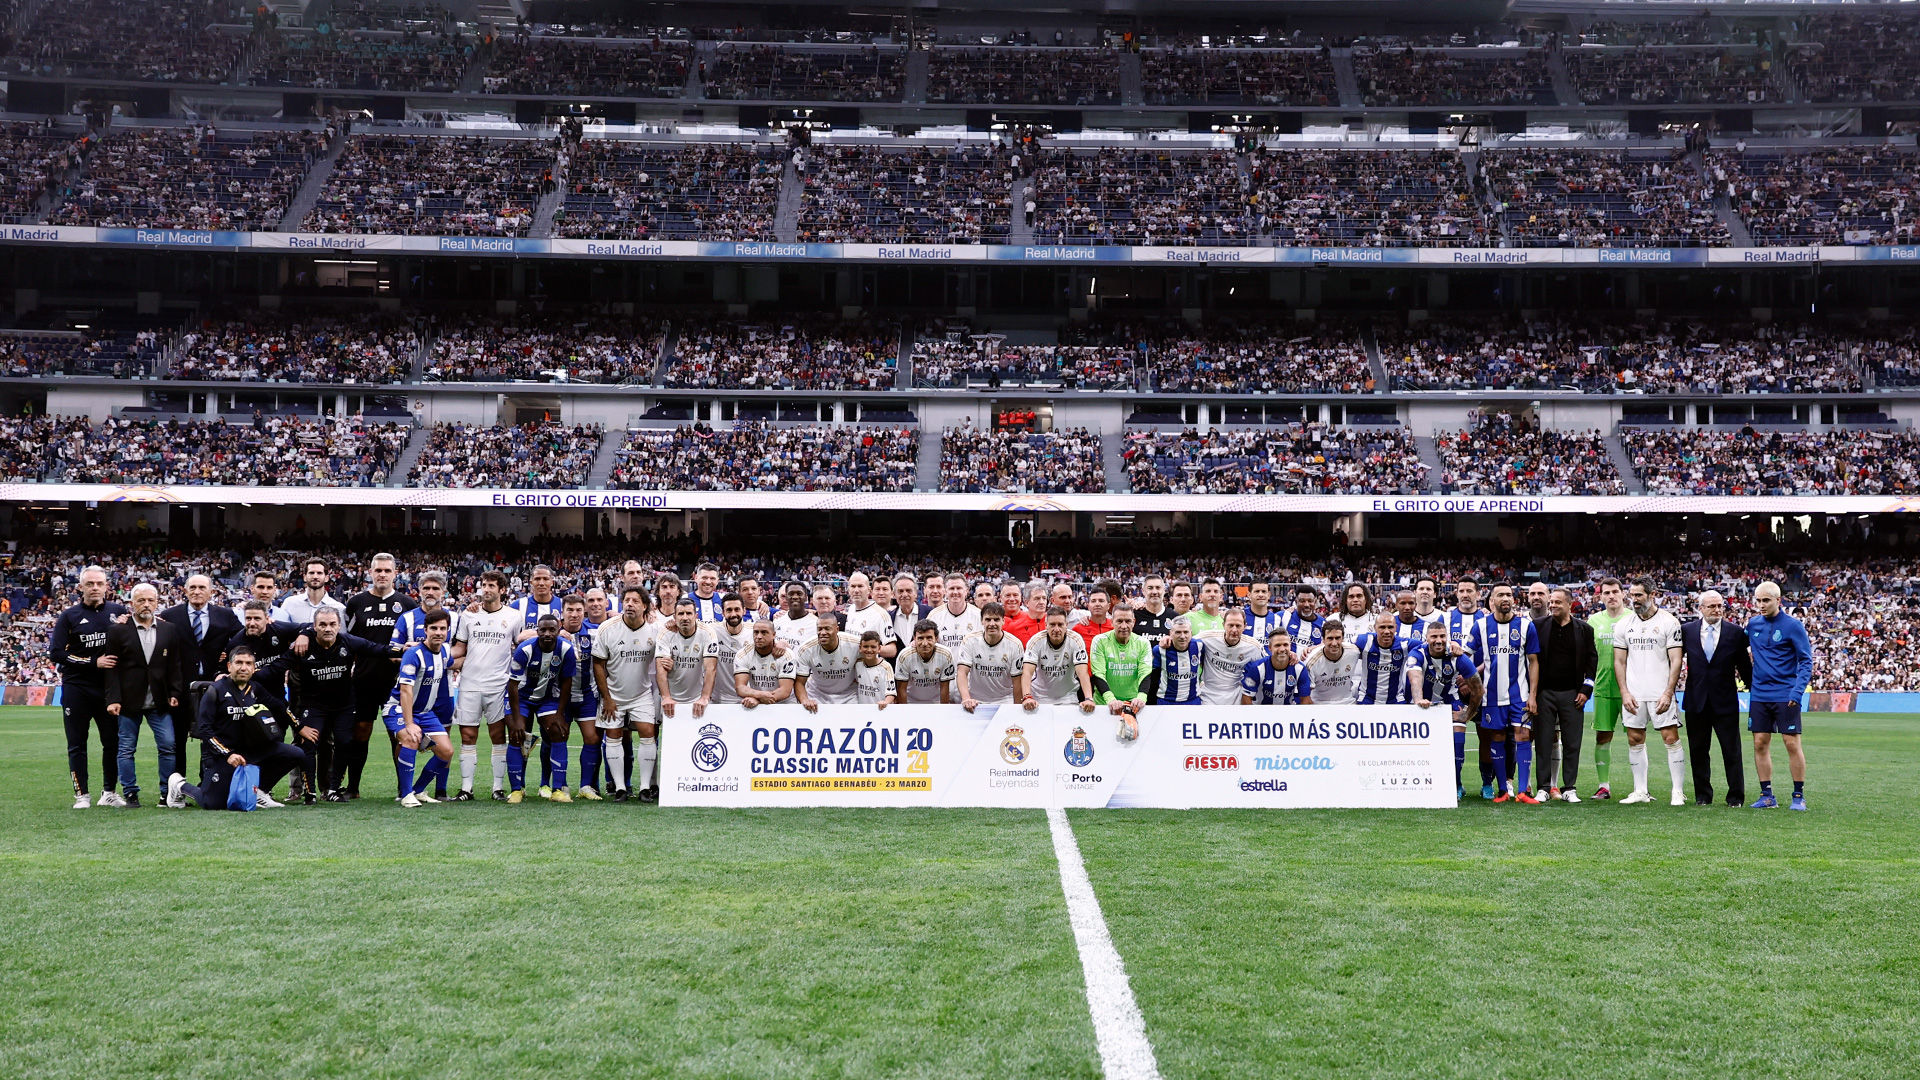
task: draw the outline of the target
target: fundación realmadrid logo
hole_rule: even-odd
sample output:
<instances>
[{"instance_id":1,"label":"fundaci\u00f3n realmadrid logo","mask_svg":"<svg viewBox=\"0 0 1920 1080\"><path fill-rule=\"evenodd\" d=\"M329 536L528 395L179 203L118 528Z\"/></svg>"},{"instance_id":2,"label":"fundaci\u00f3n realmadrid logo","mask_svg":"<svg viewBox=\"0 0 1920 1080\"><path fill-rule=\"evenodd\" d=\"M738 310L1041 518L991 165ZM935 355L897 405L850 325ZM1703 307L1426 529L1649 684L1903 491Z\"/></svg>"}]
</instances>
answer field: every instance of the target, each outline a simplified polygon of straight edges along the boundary
<instances>
[{"instance_id":1,"label":"fundaci\u00f3n realmadrid logo","mask_svg":"<svg viewBox=\"0 0 1920 1080\"><path fill-rule=\"evenodd\" d=\"M1011 765L1019 765L1029 756L1030 747L1023 730L1020 726L1016 725L1007 728L999 749L1000 755L1005 762Z\"/></svg>"},{"instance_id":2,"label":"fundaci\u00f3n realmadrid logo","mask_svg":"<svg viewBox=\"0 0 1920 1080\"><path fill-rule=\"evenodd\" d=\"M1095 751L1084 728L1076 726L1064 748L1064 757L1068 764L1075 768L1084 768L1093 760Z\"/></svg>"},{"instance_id":3,"label":"fundaci\u00f3n realmadrid logo","mask_svg":"<svg viewBox=\"0 0 1920 1080\"><path fill-rule=\"evenodd\" d=\"M701 771L710 773L719 770L725 763L728 757L728 750L726 744L720 737L723 729L717 724L710 723L700 727L700 736L693 745L691 752L692 763Z\"/></svg>"}]
</instances>

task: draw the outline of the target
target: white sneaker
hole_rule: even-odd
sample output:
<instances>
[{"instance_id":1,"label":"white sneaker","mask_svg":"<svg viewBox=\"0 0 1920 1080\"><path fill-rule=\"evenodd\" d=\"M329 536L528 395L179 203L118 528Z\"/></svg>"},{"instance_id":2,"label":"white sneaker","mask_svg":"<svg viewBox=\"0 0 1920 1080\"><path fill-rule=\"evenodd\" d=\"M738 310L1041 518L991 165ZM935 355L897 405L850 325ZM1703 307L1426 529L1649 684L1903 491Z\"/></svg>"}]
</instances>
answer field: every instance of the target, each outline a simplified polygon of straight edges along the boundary
<instances>
[{"instance_id":1,"label":"white sneaker","mask_svg":"<svg viewBox=\"0 0 1920 1080\"><path fill-rule=\"evenodd\" d=\"M1578 803L1582 801L1578 796L1574 789L1569 788L1563 790L1561 797L1562 801L1568 803Z\"/></svg>"},{"instance_id":2,"label":"white sneaker","mask_svg":"<svg viewBox=\"0 0 1920 1080\"><path fill-rule=\"evenodd\" d=\"M72 809L87 809L91 807L90 796L86 793L81 793L76 796Z\"/></svg>"},{"instance_id":3,"label":"white sneaker","mask_svg":"<svg viewBox=\"0 0 1920 1080\"><path fill-rule=\"evenodd\" d=\"M1677 789L1672 792L1670 800L1670 805L1676 807L1685 806L1687 801L1683 792Z\"/></svg>"},{"instance_id":4,"label":"white sneaker","mask_svg":"<svg viewBox=\"0 0 1920 1080\"><path fill-rule=\"evenodd\" d=\"M124 797L118 793L110 791L101 796L97 805L101 807L124 808L126 804Z\"/></svg>"},{"instance_id":5,"label":"white sneaker","mask_svg":"<svg viewBox=\"0 0 1920 1080\"><path fill-rule=\"evenodd\" d=\"M270 794L263 790L256 789L256 809L268 809L283 808L286 804L273 799Z\"/></svg>"},{"instance_id":6,"label":"white sneaker","mask_svg":"<svg viewBox=\"0 0 1920 1080\"><path fill-rule=\"evenodd\" d=\"M171 808L185 808L186 801L181 789L185 786L186 781L183 775L176 772L168 777L166 785L166 796L162 805Z\"/></svg>"},{"instance_id":7,"label":"white sneaker","mask_svg":"<svg viewBox=\"0 0 1920 1080\"><path fill-rule=\"evenodd\" d=\"M424 804L411 792L407 795L398 801L403 807L416 808Z\"/></svg>"},{"instance_id":8,"label":"white sneaker","mask_svg":"<svg viewBox=\"0 0 1920 1080\"><path fill-rule=\"evenodd\" d=\"M437 804L442 801L423 791L414 794L421 804Z\"/></svg>"},{"instance_id":9,"label":"white sneaker","mask_svg":"<svg viewBox=\"0 0 1920 1080\"><path fill-rule=\"evenodd\" d=\"M1653 802L1650 793L1644 790L1634 790L1620 800L1620 804L1644 804Z\"/></svg>"}]
</instances>

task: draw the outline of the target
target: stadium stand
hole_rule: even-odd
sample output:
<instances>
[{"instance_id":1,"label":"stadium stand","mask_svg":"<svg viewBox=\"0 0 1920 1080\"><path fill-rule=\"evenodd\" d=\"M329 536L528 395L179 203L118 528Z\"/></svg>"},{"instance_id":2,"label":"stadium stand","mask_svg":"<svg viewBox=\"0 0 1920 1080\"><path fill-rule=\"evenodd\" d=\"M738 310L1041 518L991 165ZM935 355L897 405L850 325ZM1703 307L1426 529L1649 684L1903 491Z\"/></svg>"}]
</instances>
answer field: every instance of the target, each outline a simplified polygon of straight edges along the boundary
<instances>
[{"instance_id":1,"label":"stadium stand","mask_svg":"<svg viewBox=\"0 0 1920 1080\"><path fill-rule=\"evenodd\" d=\"M1446 106L1463 102L1490 105L1552 105L1554 98L1552 75L1543 51L1503 52L1495 56L1426 49L1355 49L1353 56L1354 71L1365 103L1371 106Z\"/></svg>"},{"instance_id":2,"label":"stadium stand","mask_svg":"<svg viewBox=\"0 0 1920 1080\"><path fill-rule=\"evenodd\" d=\"M578 97L682 98L692 57L692 47L687 43L656 39L648 41L577 41L542 37L522 42L502 39L492 46L483 85L488 93L512 95L555 94Z\"/></svg>"},{"instance_id":3,"label":"stadium stand","mask_svg":"<svg viewBox=\"0 0 1920 1080\"><path fill-rule=\"evenodd\" d=\"M69 425L63 438L47 449L53 463L46 478L75 483L339 487L364 487L382 485L408 439L409 426L344 418L264 417L249 423L171 419L113 417L93 429Z\"/></svg>"},{"instance_id":4,"label":"stadium stand","mask_svg":"<svg viewBox=\"0 0 1920 1080\"><path fill-rule=\"evenodd\" d=\"M1144 99L1148 105L1287 105L1325 107L1339 104L1338 85L1330 58L1323 50L1256 50L1210 49L1152 49L1141 54L1141 77Z\"/></svg>"},{"instance_id":5,"label":"stadium stand","mask_svg":"<svg viewBox=\"0 0 1920 1080\"><path fill-rule=\"evenodd\" d=\"M591 138L580 143L571 156L566 197L553 225L555 236L633 239L737 241L774 240L773 228L785 154L773 148L717 145L658 145Z\"/></svg>"},{"instance_id":6,"label":"stadium stand","mask_svg":"<svg viewBox=\"0 0 1920 1080\"><path fill-rule=\"evenodd\" d=\"M651 381L664 335L664 325L657 321L556 314L552 315L453 321L435 334L423 374L439 381L513 381L612 383Z\"/></svg>"},{"instance_id":7,"label":"stadium stand","mask_svg":"<svg viewBox=\"0 0 1920 1080\"><path fill-rule=\"evenodd\" d=\"M1426 490L1426 466L1420 459L1410 434L1403 428L1352 427L1335 429L1316 422L1275 429L1215 429L1202 434L1192 429L1180 432L1130 431L1125 435L1128 479L1135 493L1410 494Z\"/></svg>"},{"instance_id":8,"label":"stadium stand","mask_svg":"<svg viewBox=\"0 0 1920 1080\"><path fill-rule=\"evenodd\" d=\"M1914 223L1914 207L1920 204L1920 154L1881 145L1877 147L1834 147L1808 151L1780 150L1712 151L1706 159L1719 184L1730 191L1733 205L1757 243L1798 245L1912 243L1920 234Z\"/></svg>"},{"instance_id":9,"label":"stadium stand","mask_svg":"<svg viewBox=\"0 0 1920 1080\"><path fill-rule=\"evenodd\" d=\"M243 22L242 5L228 0L142 0L134 5L119 0L76 0L36 5L29 25L17 36L5 66L10 73L23 76L58 77L86 76L172 83L218 84L232 82L248 39L245 27L218 25Z\"/></svg>"},{"instance_id":10,"label":"stadium stand","mask_svg":"<svg viewBox=\"0 0 1920 1080\"><path fill-rule=\"evenodd\" d=\"M1044 243L1105 245L1236 244L1249 242L1248 181L1239 174L1232 156L1224 153L1173 153L1161 151L1103 149L1092 153L1071 151L1049 153L1037 164L1033 180L1037 209L1033 236Z\"/></svg>"},{"instance_id":11,"label":"stadium stand","mask_svg":"<svg viewBox=\"0 0 1920 1080\"><path fill-rule=\"evenodd\" d=\"M304 383L391 383L409 380L420 340L414 330L391 317L367 315L348 317L303 317L256 311L239 317L207 319L181 333L173 362L166 374L169 378Z\"/></svg>"},{"instance_id":12,"label":"stadium stand","mask_svg":"<svg viewBox=\"0 0 1920 1080\"><path fill-rule=\"evenodd\" d=\"M928 62L927 100L935 103L1095 105L1120 103L1120 79L1117 58L1106 50L1068 48L996 47L979 49L935 48Z\"/></svg>"},{"instance_id":13,"label":"stadium stand","mask_svg":"<svg viewBox=\"0 0 1920 1080\"><path fill-rule=\"evenodd\" d=\"M1912 431L1761 431L1749 426L1736 431L1667 431L1627 430L1621 436L1635 469L1651 493L1665 495L1753 495L1920 494L1920 438Z\"/></svg>"},{"instance_id":14,"label":"stadium stand","mask_svg":"<svg viewBox=\"0 0 1920 1080\"><path fill-rule=\"evenodd\" d=\"M967 425L942 432L939 490L952 492L1049 493L1085 493L1106 490L1101 433L1083 428L1049 431L983 429Z\"/></svg>"},{"instance_id":15,"label":"stadium stand","mask_svg":"<svg viewBox=\"0 0 1920 1080\"><path fill-rule=\"evenodd\" d=\"M914 242L971 244L1007 242L1010 226L1010 192L1013 179L1007 153L997 148L922 147L901 153L863 146L830 145L796 155L796 164L804 184L798 232L802 241L879 243Z\"/></svg>"},{"instance_id":16,"label":"stadium stand","mask_svg":"<svg viewBox=\"0 0 1920 1080\"><path fill-rule=\"evenodd\" d=\"M461 488L488 487L546 489L577 487L591 466L601 444L602 430L598 425L567 425L554 421L505 426L485 427L458 423L435 425L407 480L408 486Z\"/></svg>"},{"instance_id":17,"label":"stadium stand","mask_svg":"<svg viewBox=\"0 0 1920 1080\"><path fill-rule=\"evenodd\" d=\"M307 231L389 233L427 232L450 235L523 236L531 222L534 205L553 180L554 148L549 142L526 139L505 140L447 136L356 135L350 138L303 226Z\"/></svg>"},{"instance_id":18,"label":"stadium stand","mask_svg":"<svg viewBox=\"0 0 1920 1080\"><path fill-rule=\"evenodd\" d=\"M1345 151L1289 149L1250 154L1248 168L1255 232L1291 246L1340 245L1371 247L1443 246L1490 246L1496 237L1457 154L1420 151Z\"/></svg>"},{"instance_id":19,"label":"stadium stand","mask_svg":"<svg viewBox=\"0 0 1920 1080\"><path fill-rule=\"evenodd\" d=\"M913 490L919 435L917 428L806 425L776 426L761 422L741 422L718 430L703 425L629 431L608 485L615 488L649 490L885 491Z\"/></svg>"},{"instance_id":20,"label":"stadium stand","mask_svg":"<svg viewBox=\"0 0 1920 1080\"><path fill-rule=\"evenodd\" d=\"M210 126L114 130L88 148L83 176L63 187L58 207L48 219L54 224L230 230L276 230L316 156L324 151L326 136L320 131L220 131Z\"/></svg>"},{"instance_id":21,"label":"stadium stand","mask_svg":"<svg viewBox=\"0 0 1920 1080\"><path fill-rule=\"evenodd\" d=\"M899 101L904 87L905 53L895 48L827 49L722 43L710 63L702 62L701 82L709 99L816 100L873 102Z\"/></svg>"},{"instance_id":22,"label":"stadium stand","mask_svg":"<svg viewBox=\"0 0 1920 1080\"><path fill-rule=\"evenodd\" d=\"M1674 156L1650 160L1618 152L1579 150L1559 147L1483 153L1481 163L1507 234L1515 245L1569 247L1626 246L1685 247L1726 245L1731 235L1715 211L1711 182Z\"/></svg>"},{"instance_id":23,"label":"stadium stand","mask_svg":"<svg viewBox=\"0 0 1920 1080\"><path fill-rule=\"evenodd\" d=\"M693 321L681 326L663 383L670 387L753 389L811 389L890 388L896 384L899 337L896 327L871 322L847 324L821 317L770 322Z\"/></svg>"}]
</instances>

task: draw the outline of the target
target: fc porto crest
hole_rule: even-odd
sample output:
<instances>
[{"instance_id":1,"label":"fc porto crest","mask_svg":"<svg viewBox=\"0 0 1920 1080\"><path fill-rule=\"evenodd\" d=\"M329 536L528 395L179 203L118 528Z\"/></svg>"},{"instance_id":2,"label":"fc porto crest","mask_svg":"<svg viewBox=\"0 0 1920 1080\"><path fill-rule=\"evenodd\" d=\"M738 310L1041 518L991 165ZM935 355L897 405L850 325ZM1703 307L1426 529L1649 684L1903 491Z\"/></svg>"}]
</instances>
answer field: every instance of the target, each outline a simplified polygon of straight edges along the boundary
<instances>
[{"instance_id":1,"label":"fc porto crest","mask_svg":"<svg viewBox=\"0 0 1920 1080\"><path fill-rule=\"evenodd\" d=\"M1083 727L1076 726L1064 748L1064 756L1067 763L1074 768L1084 768L1093 760L1095 751Z\"/></svg>"},{"instance_id":2,"label":"fc porto crest","mask_svg":"<svg viewBox=\"0 0 1920 1080\"><path fill-rule=\"evenodd\" d=\"M728 757L728 750L726 744L720 737L723 729L717 724L710 723L700 727L700 735L693 745L691 753L692 763L701 771L710 773L719 770L725 763Z\"/></svg>"},{"instance_id":3,"label":"fc porto crest","mask_svg":"<svg viewBox=\"0 0 1920 1080\"><path fill-rule=\"evenodd\" d=\"M1030 747L1023 730L1020 726L1016 725L1007 728L999 749L1000 755L1008 765L1017 765L1023 763L1030 753Z\"/></svg>"}]
</instances>

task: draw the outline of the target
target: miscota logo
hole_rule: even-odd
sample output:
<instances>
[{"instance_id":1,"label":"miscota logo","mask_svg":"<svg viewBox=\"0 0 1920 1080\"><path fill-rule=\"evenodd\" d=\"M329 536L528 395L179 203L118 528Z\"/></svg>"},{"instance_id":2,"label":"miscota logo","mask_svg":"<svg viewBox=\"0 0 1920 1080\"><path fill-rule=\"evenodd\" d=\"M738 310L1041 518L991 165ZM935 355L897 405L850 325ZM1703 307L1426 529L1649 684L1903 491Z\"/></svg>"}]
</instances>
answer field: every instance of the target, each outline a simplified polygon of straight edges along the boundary
<instances>
[{"instance_id":1,"label":"miscota logo","mask_svg":"<svg viewBox=\"0 0 1920 1080\"><path fill-rule=\"evenodd\" d=\"M1185 758L1184 767L1185 771L1227 771L1240 769L1237 757L1230 755L1190 755Z\"/></svg>"}]
</instances>

